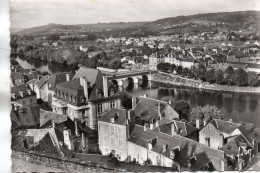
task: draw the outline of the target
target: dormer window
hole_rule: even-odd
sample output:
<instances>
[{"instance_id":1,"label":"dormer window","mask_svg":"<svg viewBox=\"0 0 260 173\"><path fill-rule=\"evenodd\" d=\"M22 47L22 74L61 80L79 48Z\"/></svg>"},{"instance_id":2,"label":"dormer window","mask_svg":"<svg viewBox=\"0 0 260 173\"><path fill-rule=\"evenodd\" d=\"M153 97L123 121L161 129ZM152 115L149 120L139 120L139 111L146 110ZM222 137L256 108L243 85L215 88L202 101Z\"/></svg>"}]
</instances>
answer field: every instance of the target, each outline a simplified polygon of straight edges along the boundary
<instances>
[{"instance_id":1,"label":"dormer window","mask_svg":"<svg viewBox=\"0 0 260 173\"><path fill-rule=\"evenodd\" d=\"M17 98L16 94L12 94L12 98L15 99Z\"/></svg>"},{"instance_id":2,"label":"dormer window","mask_svg":"<svg viewBox=\"0 0 260 173\"><path fill-rule=\"evenodd\" d=\"M30 96L32 94L32 90L30 89L27 90L27 91Z\"/></svg>"},{"instance_id":3,"label":"dormer window","mask_svg":"<svg viewBox=\"0 0 260 173\"><path fill-rule=\"evenodd\" d=\"M176 147L171 150L170 151L170 158L173 159L174 159L179 152L180 151L180 147L178 147L180 146Z\"/></svg>"},{"instance_id":4,"label":"dormer window","mask_svg":"<svg viewBox=\"0 0 260 173\"><path fill-rule=\"evenodd\" d=\"M20 97L24 97L24 92L20 91L19 94L22 96Z\"/></svg>"},{"instance_id":5,"label":"dormer window","mask_svg":"<svg viewBox=\"0 0 260 173\"><path fill-rule=\"evenodd\" d=\"M97 93L97 98L101 98L102 97L102 93L98 88Z\"/></svg>"},{"instance_id":6,"label":"dormer window","mask_svg":"<svg viewBox=\"0 0 260 173\"><path fill-rule=\"evenodd\" d=\"M84 97L81 98L81 102L82 104L86 103L86 98Z\"/></svg>"}]
</instances>

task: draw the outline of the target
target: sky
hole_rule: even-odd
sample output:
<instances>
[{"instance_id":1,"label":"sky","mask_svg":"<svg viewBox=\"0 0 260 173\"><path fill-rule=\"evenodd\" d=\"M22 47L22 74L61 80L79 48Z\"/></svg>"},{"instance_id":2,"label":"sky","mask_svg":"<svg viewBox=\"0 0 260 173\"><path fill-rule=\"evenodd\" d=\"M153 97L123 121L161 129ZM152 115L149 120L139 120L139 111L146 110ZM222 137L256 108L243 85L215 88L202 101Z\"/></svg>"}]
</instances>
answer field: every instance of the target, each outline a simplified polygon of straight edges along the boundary
<instances>
[{"instance_id":1,"label":"sky","mask_svg":"<svg viewBox=\"0 0 260 173\"><path fill-rule=\"evenodd\" d=\"M251 10L260 10L260 0L10 0L10 12L11 28L29 28L31 27L45 25L49 23L66 24L82 24L95 23L118 22L151 21L167 17L172 17L182 15L188 15L201 13L216 12L242 11Z\"/></svg>"}]
</instances>

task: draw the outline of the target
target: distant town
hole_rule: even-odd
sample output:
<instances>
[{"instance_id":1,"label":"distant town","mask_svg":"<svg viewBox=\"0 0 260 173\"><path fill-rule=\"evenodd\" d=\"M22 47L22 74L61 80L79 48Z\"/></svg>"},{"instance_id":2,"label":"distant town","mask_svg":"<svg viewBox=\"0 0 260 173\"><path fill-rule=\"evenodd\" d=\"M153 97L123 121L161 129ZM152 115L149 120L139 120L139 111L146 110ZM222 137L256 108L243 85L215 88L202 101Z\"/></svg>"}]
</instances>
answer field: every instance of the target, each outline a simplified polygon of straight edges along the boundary
<instances>
[{"instance_id":1,"label":"distant town","mask_svg":"<svg viewBox=\"0 0 260 173\"><path fill-rule=\"evenodd\" d=\"M259 117L257 112L260 89L259 75L260 71L260 43L259 26L253 22L259 12L250 11L227 14L238 20L242 15L248 21L233 29L234 24L225 16L216 20L193 16L192 20L187 17L173 23L157 21L148 23L131 23L118 30L101 26L71 26L51 24L40 27L25 29L11 34L11 85L12 157L18 165L21 160L37 165L68 171L139 171L159 172L172 171L241 171L260 170L260 132ZM203 104L197 102L204 99ZM217 13L211 16L223 15ZM237 101L240 105L236 106Z\"/></svg>"}]
</instances>

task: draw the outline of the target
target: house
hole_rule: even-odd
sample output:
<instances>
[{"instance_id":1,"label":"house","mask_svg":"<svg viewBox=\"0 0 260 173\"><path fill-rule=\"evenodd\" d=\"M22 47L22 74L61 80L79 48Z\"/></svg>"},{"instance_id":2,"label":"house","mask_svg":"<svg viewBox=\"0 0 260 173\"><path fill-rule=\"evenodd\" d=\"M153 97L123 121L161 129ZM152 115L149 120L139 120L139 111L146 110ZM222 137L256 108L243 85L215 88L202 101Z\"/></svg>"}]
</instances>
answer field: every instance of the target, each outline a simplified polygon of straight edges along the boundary
<instances>
[{"instance_id":1,"label":"house","mask_svg":"<svg viewBox=\"0 0 260 173\"><path fill-rule=\"evenodd\" d=\"M22 128L37 128L39 125L40 124L39 119L39 113L40 107L36 105L32 106L25 106L25 107L16 103L15 102L12 106L10 116L11 116L12 128L14 130Z\"/></svg>"},{"instance_id":2,"label":"house","mask_svg":"<svg viewBox=\"0 0 260 173\"><path fill-rule=\"evenodd\" d=\"M37 104L37 102L36 93L30 89L29 85L22 84L24 85L14 86L16 87L11 87L11 103L17 103L23 106L30 106L36 104Z\"/></svg>"},{"instance_id":3,"label":"house","mask_svg":"<svg viewBox=\"0 0 260 173\"><path fill-rule=\"evenodd\" d=\"M150 98L146 95L144 96L140 96L140 97L135 99L133 108L135 112L136 117L138 120L138 124L143 125L148 122L152 119L155 118L160 120L160 122L168 122L174 119L178 119L180 118L179 115L174 109L171 105L171 103L169 103L162 101Z\"/></svg>"},{"instance_id":4,"label":"house","mask_svg":"<svg viewBox=\"0 0 260 173\"><path fill-rule=\"evenodd\" d=\"M42 81L44 83L42 84L47 86L41 86L40 88L42 88L41 90L43 91L48 90L46 91L48 92L42 95L41 94L41 98L45 101L47 100L50 105L51 105L53 98L53 97L55 93L55 89L57 84L62 82L69 81L74 76L72 72L61 72L63 73L59 73L51 75L50 79L49 77L47 82L48 83L46 83ZM47 89L45 88L47 87Z\"/></svg>"},{"instance_id":5,"label":"house","mask_svg":"<svg viewBox=\"0 0 260 173\"><path fill-rule=\"evenodd\" d=\"M157 166L172 167L176 168L177 166L178 171L188 171L211 170L224 171L226 166L226 162L224 152L219 150L215 150L197 142L181 136L173 134L169 135L170 134L161 133L160 128L161 127L148 125L142 126L136 124L132 133L128 139L128 150L129 160L142 164L148 164Z\"/></svg>"},{"instance_id":6,"label":"house","mask_svg":"<svg viewBox=\"0 0 260 173\"><path fill-rule=\"evenodd\" d=\"M103 155L107 155L111 153L115 154L119 160L124 161L126 160L128 155L127 150L128 152L127 145L127 138L129 137L132 126L131 126L134 119L134 112L133 111L123 110L125 109L112 108L103 116L98 119L98 124L99 144L99 148L102 154Z\"/></svg>"},{"instance_id":7,"label":"house","mask_svg":"<svg viewBox=\"0 0 260 173\"><path fill-rule=\"evenodd\" d=\"M228 164L233 166L233 168L238 167L239 170L246 165L247 162L252 159L258 151L258 143L254 140L249 132L244 128L242 124L232 122L219 119L214 119L208 123L204 123L204 126L199 133L199 142L211 148L216 149L223 150L228 157Z\"/></svg>"},{"instance_id":8,"label":"house","mask_svg":"<svg viewBox=\"0 0 260 173\"><path fill-rule=\"evenodd\" d=\"M172 120L171 122L164 124L163 124L159 126L161 134L162 133L164 133L170 135L179 135L193 140L198 141L199 137L199 129L196 128L191 125L185 121L181 120L183 121L176 120Z\"/></svg>"},{"instance_id":9,"label":"house","mask_svg":"<svg viewBox=\"0 0 260 173\"><path fill-rule=\"evenodd\" d=\"M67 81L60 83L56 85L54 97L52 103L53 112L59 114L64 114L68 116L74 122L77 129L78 123L83 125L92 129L97 129L97 119L106 113L109 109L114 108L120 108L121 104L120 99L120 95L117 90L113 83L107 80L106 76L102 74L100 70L83 67L81 67L76 74L72 80Z\"/></svg>"}]
</instances>

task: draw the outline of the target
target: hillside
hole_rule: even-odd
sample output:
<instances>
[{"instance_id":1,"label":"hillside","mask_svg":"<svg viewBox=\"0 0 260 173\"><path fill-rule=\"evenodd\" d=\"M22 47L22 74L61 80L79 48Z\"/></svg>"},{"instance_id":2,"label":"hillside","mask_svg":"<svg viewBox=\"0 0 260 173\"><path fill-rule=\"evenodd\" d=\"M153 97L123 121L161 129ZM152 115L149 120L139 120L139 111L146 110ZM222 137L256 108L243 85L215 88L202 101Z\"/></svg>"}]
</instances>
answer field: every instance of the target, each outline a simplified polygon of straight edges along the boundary
<instances>
[{"instance_id":1,"label":"hillside","mask_svg":"<svg viewBox=\"0 0 260 173\"><path fill-rule=\"evenodd\" d=\"M72 25L50 24L42 26L25 29L21 31L16 32L16 34L37 34L60 33L79 33L94 32L103 33L112 32L116 34L121 33L125 33L133 35L156 34L170 34L182 32L191 32L207 30L212 30L219 29L217 30L228 29L230 30L235 29L246 29L250 27L251 29L260 30L260 11L241 11L239 12L230 12L210 13L200 14L185 16L181 16L165 18L150 22L131 22L125 23L121 22L115 23L109 23L87 24Z\"/></svg>"}]
</instances>

